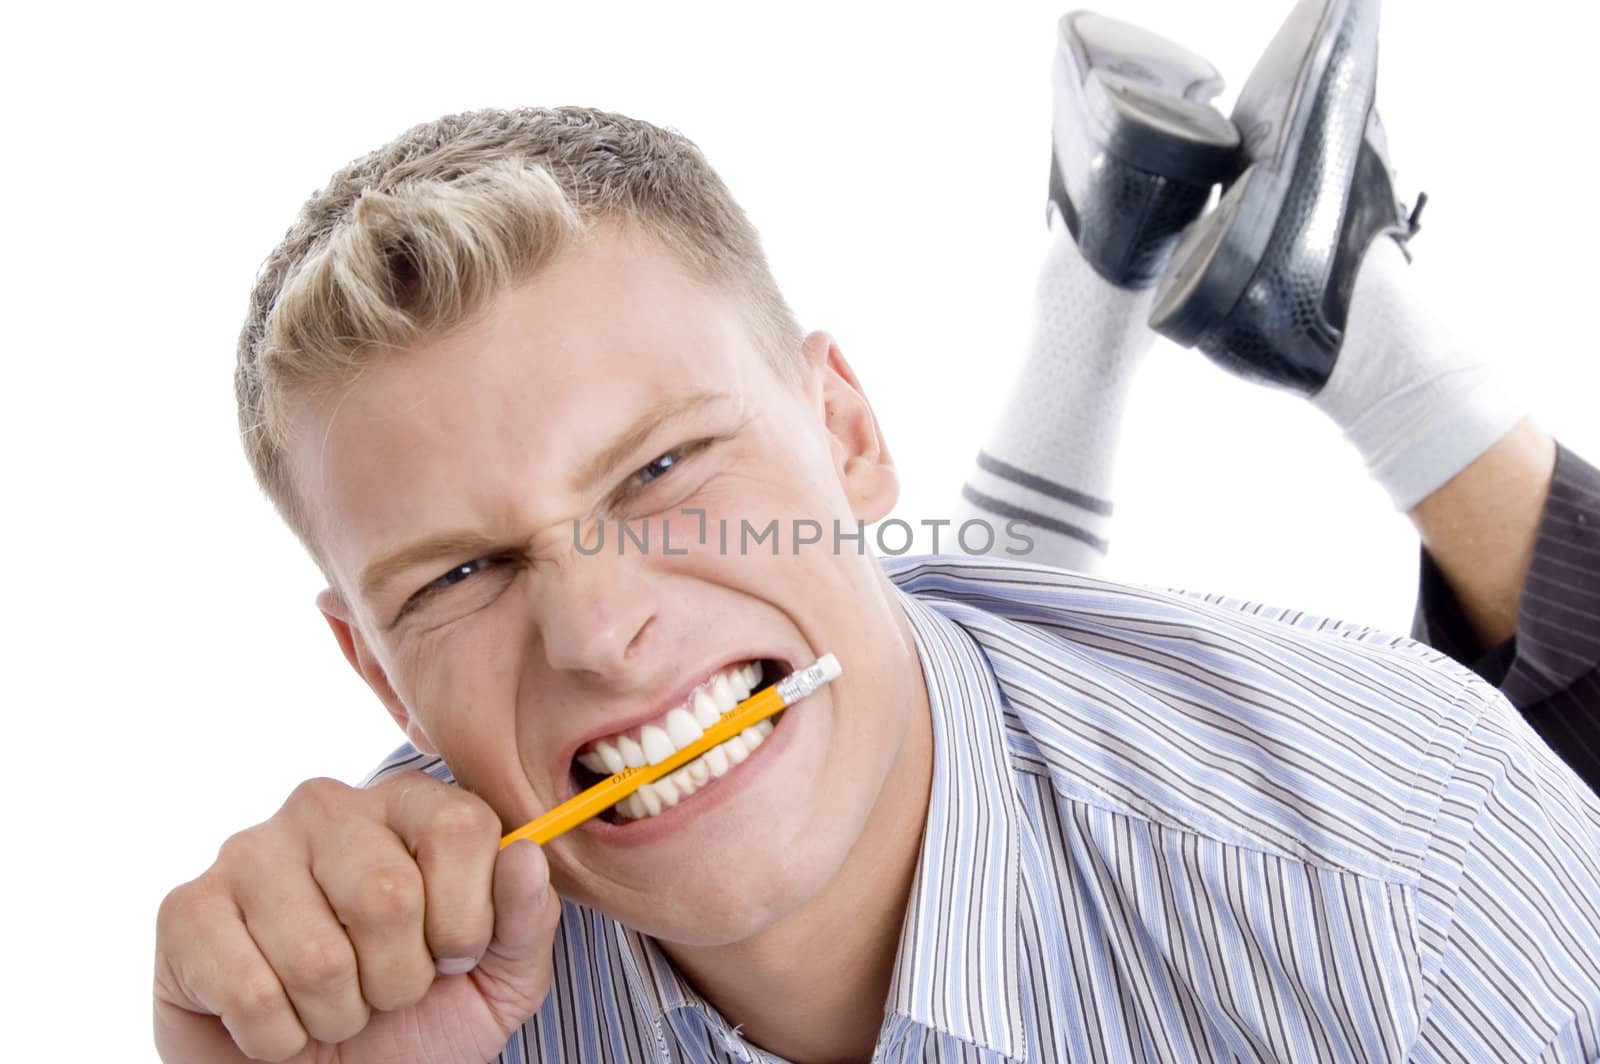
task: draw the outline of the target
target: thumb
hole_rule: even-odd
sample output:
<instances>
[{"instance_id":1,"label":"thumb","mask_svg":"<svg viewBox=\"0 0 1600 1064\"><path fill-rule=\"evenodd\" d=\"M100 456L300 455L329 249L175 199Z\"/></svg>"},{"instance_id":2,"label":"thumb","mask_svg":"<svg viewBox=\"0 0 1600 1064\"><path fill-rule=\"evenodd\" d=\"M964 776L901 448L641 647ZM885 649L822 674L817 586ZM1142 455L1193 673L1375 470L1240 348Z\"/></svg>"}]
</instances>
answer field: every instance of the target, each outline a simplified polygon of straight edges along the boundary
<instances>
[{"instance_id":1,"label":"thumb","mask_svg":"<svg viewBox=\"0 0 1600 1064\"><path fill-rule=\"evenodd\" d=\"M471 976L484 998L511 1030L522 1024L539 1009L550 989L553 941L561 910L560 899L550 887L548 865L539 845L522 839L505 848L497 855L493 881L494 929L490 944Z\"/></svg>"}]
</instances>

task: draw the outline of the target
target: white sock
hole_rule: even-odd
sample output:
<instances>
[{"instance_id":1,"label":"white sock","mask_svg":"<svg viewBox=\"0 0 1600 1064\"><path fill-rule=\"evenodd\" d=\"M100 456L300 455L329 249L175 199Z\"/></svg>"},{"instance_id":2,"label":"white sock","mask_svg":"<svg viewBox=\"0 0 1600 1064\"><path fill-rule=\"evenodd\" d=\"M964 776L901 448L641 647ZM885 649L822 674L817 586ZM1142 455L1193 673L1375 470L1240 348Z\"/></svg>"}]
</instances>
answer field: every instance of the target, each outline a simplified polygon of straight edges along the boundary
<instances>
[{"instance_id":1,"label":"white sock","mask_svg":"<svg viewBox=\"0 0 1600 1064\"><path fill-rule=\"evenodd\" d=\"M1000 418L976 459L955 509L955 527L969 520L985 520L995 528L993 555L1014 558L1022 543L1008 532L1007 521L1021 521L1034 545L1022 559L1085 571L1094 570L1105 557L1111 512L1112 474L1126 392L1139 361L1156 338L1146 324L1155 289L1133 291L1117 287L1098 275L1082 256L1058 212L1051 211L1051 243L1039 277L1030 353Z\"/></svg>"},{"instance_id":2,"label":"white sock","mask_svg":"<svg viewBox=\"0 0 1600 1064\"><path fill-rule=\"evenodd\" d=\"M1437 310L1448 305L1431 296L1416 264L1408 266L1402 249L1390 238L1375 239L1359 268L1342 346L1329 381L1311 401L1338 424L1400 511L1408 511L1486 451L1526 414L1526 404L1482 352L1464 341Z\"/></svg>"}]
</instances>

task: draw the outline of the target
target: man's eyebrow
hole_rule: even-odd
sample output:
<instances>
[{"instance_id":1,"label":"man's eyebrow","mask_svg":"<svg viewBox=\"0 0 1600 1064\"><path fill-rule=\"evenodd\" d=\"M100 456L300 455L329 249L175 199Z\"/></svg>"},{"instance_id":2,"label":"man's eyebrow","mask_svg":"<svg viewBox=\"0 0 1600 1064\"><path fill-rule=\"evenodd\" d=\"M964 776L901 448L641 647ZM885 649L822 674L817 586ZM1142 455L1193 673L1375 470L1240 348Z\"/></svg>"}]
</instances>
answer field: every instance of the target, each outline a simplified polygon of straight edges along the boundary
<instances>
[{"instance_id":1,"label":"man's eyebrow","mask_svg":"<svg viewBox=\"0 0 1600 1064\"><path fill-rule=\"evenodd\" d=\"M358 583L360 594L369 601L381 594L393 579L404 572L428 562L451 558L474 557L503 548L506 544L470 530L454 530L432 536L398 549L363 568ZM580 494L625 461L665 423L685 416L712 402L725 398L724 393L704 391L661 401L650 408L633 424L582 466L573 482Z\"/></svg>"},{"instance_id":2,"label":"man's eyebrow","mask_svg":"<svg viewBox=\"0 0 1600 1064\"><path fill-rule=\"evenodd\" d=\"M701 391L660 401L644 413L632 426L621 433L606 447L584 463L572 481L574 488L581 494L590 490L595 482L613 471L633 454L665 423L685 416L712 402L725 398L721 392Z\"/></svg>"},{"instance_id":3,"label":"man's eyebrow","mask_svg":"<svg viewBox=\"0 0 1600 1064\"><path fill-rule=\"evenodd\" d=\"M361 595L368 600L375 598L398 575L416 566L448 557L475 557L505 546L503 542L490 539L479 533L467 530L445 532L403 547L371 563L363 570L358 583Z\"/></svg>"}]
</instances>

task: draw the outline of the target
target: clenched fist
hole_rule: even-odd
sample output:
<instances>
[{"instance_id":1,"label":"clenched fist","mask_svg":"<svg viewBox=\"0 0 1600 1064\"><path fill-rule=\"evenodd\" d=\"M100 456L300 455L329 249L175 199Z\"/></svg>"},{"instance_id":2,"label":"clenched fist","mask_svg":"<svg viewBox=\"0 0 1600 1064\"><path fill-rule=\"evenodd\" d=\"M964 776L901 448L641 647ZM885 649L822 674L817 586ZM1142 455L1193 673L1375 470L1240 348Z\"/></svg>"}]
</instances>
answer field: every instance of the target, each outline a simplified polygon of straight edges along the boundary
<instances>
[{"instance_id":1,"label":"clenched fist","mask_svg":"<svg viewBox=\"0 0 1600 1064\"><path fill-rule=\"evenodd\" d=\"M356 1064L366 1061L480 1064L499 1053L512 1032L536 1012L549 992L552 941L560 910L540 848L524 841L499 851L500 823L483 800L419 773L405 773L369 789L355 789L327 779L304 782L272 818L227 840L210 870L166 896L158 917L155 980L155 1037L162 1059L170 1064L206 1064L250 1060Z\"/></svg>"}]
</instances>

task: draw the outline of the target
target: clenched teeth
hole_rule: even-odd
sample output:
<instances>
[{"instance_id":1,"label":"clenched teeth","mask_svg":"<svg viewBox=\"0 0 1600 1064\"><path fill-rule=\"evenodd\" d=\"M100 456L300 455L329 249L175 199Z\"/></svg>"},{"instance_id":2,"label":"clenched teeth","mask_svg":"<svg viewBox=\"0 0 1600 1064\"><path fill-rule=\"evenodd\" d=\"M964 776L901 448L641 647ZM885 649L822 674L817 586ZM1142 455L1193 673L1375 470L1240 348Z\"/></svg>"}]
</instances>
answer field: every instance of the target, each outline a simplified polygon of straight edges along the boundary
<instances>
[{"instance_id":1,"label":"clenched teeth","mask_svg":"<svg viewBox=\"0 0 1600 1064\"><path fill-rule=\"evenodd\" d=\"M629 767L657 764L696 740L723 715L748 696L762 676L758 661L722 670L697 689L685 705L671 710L660 719L629 733L624 733L593 742L575 759L587 769L600 775L610 775Z\"/></svg>"},{"instance_id":2,"label":"clenched teeth","mask_svg":"<svg viewBox=\"0 0 1600 1064\"><path fill-rule=\"evenodd\" d=\"M610 775L627 768L659 763L697 740L726 713L747 697L761 680L761 665L756 661L722 670L695 690L685 704L632 732L619 734L590 743L575 759L588 770L599 775ZM720 778L746 759L774 729L773 720L763 720L660 780L644 785L613 808L620 818L635 819L658 815L664 809L673 807L714 778Z\"/></svg>"},{"instance_id":3,"label":"clenched teeth","mask_svg":"<svg viewBox=\"0 0 1600 1064\"><path fill-rule=\"evenodd\" d=\"M636 792L617 804L616 811L624 819L638 819L658 815L663 809L673 807L710 781L727 774L732 767L744 761L774 729L772 720L764 720L755 725L658 781L641 785Z\"/></svg>"}]
</instances>

